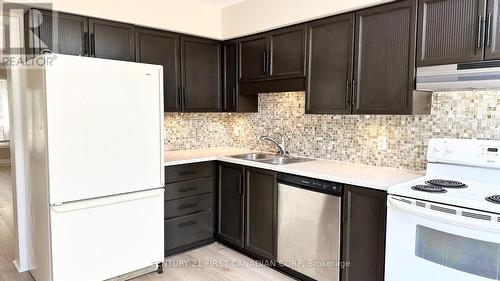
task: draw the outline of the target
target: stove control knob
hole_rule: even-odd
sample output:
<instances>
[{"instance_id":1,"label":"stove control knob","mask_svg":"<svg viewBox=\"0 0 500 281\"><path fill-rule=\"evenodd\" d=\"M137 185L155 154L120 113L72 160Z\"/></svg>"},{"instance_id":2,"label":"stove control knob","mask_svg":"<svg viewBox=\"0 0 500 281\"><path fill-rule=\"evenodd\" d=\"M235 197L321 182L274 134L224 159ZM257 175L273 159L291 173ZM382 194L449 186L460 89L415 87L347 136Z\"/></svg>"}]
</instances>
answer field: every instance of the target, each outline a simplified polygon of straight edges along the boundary
<instances>
[{"instance_id":1,"label":"stove control knob","mask_svg":"<svg viewBox=\"0 0 500 281\"><path fill-rule=\"evenodd\" d=\"M446 151L449 152L453 152L455 149L453 145L449 145L446 147Z\"/></svg>"}]
</instances>

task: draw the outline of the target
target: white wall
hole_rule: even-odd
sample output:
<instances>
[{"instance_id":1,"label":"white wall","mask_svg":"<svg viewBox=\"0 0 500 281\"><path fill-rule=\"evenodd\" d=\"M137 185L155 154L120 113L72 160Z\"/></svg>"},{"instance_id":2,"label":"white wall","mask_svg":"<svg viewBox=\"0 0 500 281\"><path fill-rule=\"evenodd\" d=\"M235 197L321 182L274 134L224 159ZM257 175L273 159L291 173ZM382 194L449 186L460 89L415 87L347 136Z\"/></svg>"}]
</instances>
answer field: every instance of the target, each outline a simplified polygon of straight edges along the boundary
<instances>
[{"instance_id":1,"label":"white wall","mask_svg":"<svg viewBox=\"0 0 500 281\"><path fill-rule=\"evenodd\" d=\"M298 23L322 17L354 10L361 8L394 1L395 0L311 0L307 1L303 0L245 0L245 1L223 8L222 13L222 37L228 39L281 27L294 23Z\"/></svg>"},{"instance_id":2,"label":"white wall","mask_svg":"<svg viewBox=\"0 0 500 281\"><path fill-rule=\"evenodd\" d=\"M52 0L53 9L65 12L118 21L126 22L138 25L202 36L217 39L221 39L221 7L205 1L195 0L141 0L137 1L109 0ZM11 0L10 2L24 3L50 2L50 0Z\"/></svg>"},{"instance_id":3,"label":"white wall","mask_svg":"<svg viewBox=\"0 0 500 281\"><path fill-rule=\"evenodd\" d=\"M138 25L217 39L228 39L269 30L314 19L355 10L396 0L256 0L245 0L229 6L222 7L235 0L149 0L131 1L109 0L52 0L53 10L131 23ZM11 0L7 2L28 3L47 3L51 0Z\"/></svg>"}]
</instances>

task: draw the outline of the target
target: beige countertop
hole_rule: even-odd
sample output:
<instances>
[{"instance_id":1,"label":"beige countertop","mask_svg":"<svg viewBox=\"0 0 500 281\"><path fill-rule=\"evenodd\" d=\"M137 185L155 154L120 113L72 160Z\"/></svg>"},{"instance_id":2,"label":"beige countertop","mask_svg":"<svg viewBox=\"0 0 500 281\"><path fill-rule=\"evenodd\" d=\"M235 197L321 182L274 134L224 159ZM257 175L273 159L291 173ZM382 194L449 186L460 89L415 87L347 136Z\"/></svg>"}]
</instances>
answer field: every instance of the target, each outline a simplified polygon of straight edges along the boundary
<instances>
[{"instance_id":1,"label":"beige countertop","mask_svg":"<svg viewBox=\"0 0 500 281\"><path fill-rule=\"evenodd\" d=\"M423 175L423 173L400 169L385 167L380 167L339 161L319 159L315 161L298 163L283 165L275 165L233 158L229 156L250 152L252 150L236 148L210 148L208 149L198 149L174 151L169 151L165 152L165 166L169 166L192 163L218 160L220 161L243 165L297 175L364 187L382 190L386 190L389 186L416 178Z\"/></svg>"}]
</instances>

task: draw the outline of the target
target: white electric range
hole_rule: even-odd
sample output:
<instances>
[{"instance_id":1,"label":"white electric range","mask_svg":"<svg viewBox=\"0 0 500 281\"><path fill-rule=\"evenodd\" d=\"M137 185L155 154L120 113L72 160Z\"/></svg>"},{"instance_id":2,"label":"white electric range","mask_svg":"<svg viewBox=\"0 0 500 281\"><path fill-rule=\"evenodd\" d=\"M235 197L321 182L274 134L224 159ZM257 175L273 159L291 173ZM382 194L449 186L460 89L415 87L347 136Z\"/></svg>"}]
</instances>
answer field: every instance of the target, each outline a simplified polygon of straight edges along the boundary
<instances>
[{"instance_id":1,"label":"white electric range","mask_svg":"<svg viewBox=\"0 0 500 281\"><path fill-rule=\"evenodd\" d=\"M419 281L424 280L449 281L473 281L500 280L500 141L447 139L431 139L427 153L428 166L425 176L389 188L387 222L386 261L386 281Z\"/></svg>"}]
</instances>

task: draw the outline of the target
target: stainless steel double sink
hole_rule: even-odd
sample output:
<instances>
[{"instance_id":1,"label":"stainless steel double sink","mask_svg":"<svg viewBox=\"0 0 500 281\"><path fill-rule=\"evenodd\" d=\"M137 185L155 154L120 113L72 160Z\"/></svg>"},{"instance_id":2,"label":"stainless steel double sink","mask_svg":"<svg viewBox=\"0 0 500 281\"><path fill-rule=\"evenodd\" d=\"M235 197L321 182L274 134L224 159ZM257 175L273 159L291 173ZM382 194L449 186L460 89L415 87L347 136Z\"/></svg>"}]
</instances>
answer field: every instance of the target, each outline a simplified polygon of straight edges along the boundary
<instances>
[{"instance_id":1,"label":"stainless steel double sink","mask_svg":"<svg viewBox=\"0 0 500 281\"><path fill-rule=\"evenodd\" d=\"M299 157L296 157L288 155L283 156L269 153L247 153L245 154L233 155L232 158L234 158L251 161L255 161L263 163L271 164L276 165L281 165L297 163L305 162L314 161L315 159Z\"/></svg>"}]
</instances>

